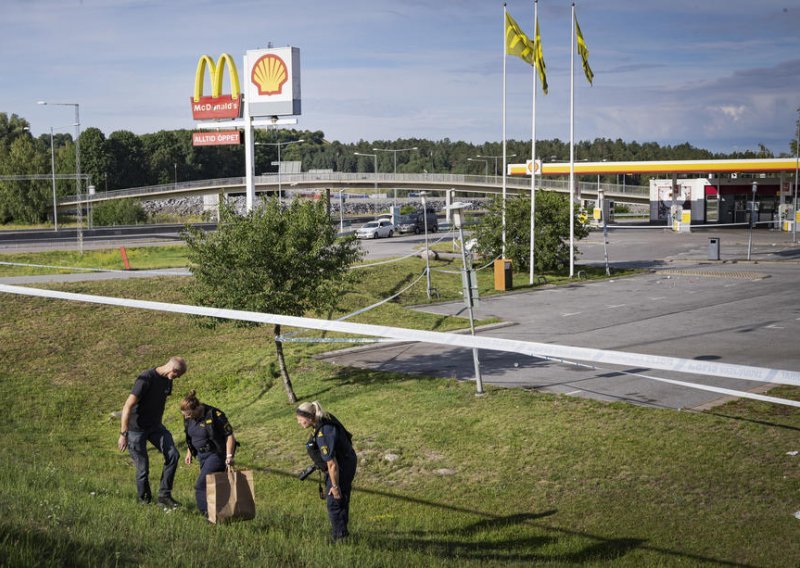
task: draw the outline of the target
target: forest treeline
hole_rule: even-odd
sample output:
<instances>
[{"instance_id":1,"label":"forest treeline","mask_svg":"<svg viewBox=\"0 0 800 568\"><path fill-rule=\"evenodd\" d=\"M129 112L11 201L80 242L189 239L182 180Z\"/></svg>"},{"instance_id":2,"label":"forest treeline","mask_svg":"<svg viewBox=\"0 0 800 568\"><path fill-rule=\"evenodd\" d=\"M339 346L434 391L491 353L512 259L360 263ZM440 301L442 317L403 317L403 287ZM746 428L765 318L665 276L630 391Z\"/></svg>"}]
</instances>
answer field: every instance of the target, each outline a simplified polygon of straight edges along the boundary
<instances>
[{"instance_id":1,"label":"forest treeline","mask_svg":"<svg viewBox=\"0 0 800 568\"><path fill-rule=\"evenodd\" d=\"M302 161L302 171L321 169L343 172L373 172L375 167L374 157L355 154L376 154L378 172L393 172L396 163L397 173L420 173L493 174L502 167L502 146L500 142L471 143L446 139L434 141L414 138L346 143L327 140L322 131L284 129L255 132L255 170L257 175L277 172L278 146L281 142L281 161ZM192 130L165 130L139 135L127 130L114 131L107 135L97 128L89 127L80 132L80 160L82 173L87 174L98 192L133 187L205 179L244 176L244 146L192 146ZM34 137L25 118L0 112L0 176L51 173L51 146L57 174L75 174L75 145L72 133L59 132L49 133ZM718 154L685 143L673 146L599 138L576 143L575 159L590 161L712 159L774 157L773 153L761 144L759 151ZM0 180L0 223L38 223L46 220L52 206L52 190L50 181ZM570 144L554 139L537 141L537 155L545 161L568 161ZM530 140L509 140L506 145L510 163L522 162L530 157ZM56 188L59 196L75 192L74 181L59 181ZM624 180L629 184L645 184L650 177L630 175ZM376 151L372 148L403 150L398 152ZM614 176L608 176L607 182L620 181ZM304 142L282 145L299 139Z\"/></svg>"}]
</instances>

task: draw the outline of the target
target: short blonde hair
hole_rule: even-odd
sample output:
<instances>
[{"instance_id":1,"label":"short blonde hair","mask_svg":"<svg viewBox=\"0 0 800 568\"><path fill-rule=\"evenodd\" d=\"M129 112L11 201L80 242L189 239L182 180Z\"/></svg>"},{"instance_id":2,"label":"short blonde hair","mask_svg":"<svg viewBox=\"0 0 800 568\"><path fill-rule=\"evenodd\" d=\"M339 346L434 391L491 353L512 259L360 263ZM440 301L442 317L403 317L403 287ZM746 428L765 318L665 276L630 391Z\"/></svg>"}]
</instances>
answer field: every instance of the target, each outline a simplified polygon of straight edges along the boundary
<instances>
[{"instance_id":1,"label":"short blonde hair","mask_svg":"<svg viewBox=\"0 0 800 568\"><path fill-rule=\"evenodd\" d=\"M185 373L187 369L187 364L184 358L179 356L174 356L169 359L168 364L174 370L180 373L181 375Z\"/></svg>"}]
</instances>

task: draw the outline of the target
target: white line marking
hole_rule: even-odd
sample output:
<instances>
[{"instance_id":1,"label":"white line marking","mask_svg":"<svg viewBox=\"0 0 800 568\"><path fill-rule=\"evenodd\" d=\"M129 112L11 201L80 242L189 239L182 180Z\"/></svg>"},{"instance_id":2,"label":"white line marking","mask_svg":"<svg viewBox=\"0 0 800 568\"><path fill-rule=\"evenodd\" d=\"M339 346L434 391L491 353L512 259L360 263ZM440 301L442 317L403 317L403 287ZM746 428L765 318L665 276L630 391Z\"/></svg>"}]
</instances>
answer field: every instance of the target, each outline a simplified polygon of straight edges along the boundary
<instances>
[{"instance_id":1,"label":"white line marking","mask_svg":"<svg viewBox=\"0 0 800 568\"><path fill-rule=\"evenodd\" d=\"M619 304L615 305L607 305L606 307L607 309L611 309L618 308L626 306L626 304Z\"/></svg>"},{"instance_id":2,"label":"white line marking","mask_svg":"<svg viewBox=\"0 0 800 568\"><path fill-rule=\"evenodd\" d=\"M566 395L571 396L569 395L573 395L583 392L580 390L576 390L574 391L573 391L565 393Z\"/></svg>"},{"instance_id":3,"label":"white line marking","mask_svg":"<svg viewBox=\"0 0 800 568\"><path fill-rule=\"evenodd\" d=\"M582 313L581 311L578 312L564 313L563 312L562 317L567 317L575 315L578 315Z\"/></svg>"},{"instance_id":4,"label":"white line marking","mask_svg":"<svg viewBox=\"0 0 800 568\"><path fill-rule=\"evenodd\" d=\"M784 329L784 326L780 326L773 324L765 326L765 328L770 329Z\"/></svg>"}]
</instances>

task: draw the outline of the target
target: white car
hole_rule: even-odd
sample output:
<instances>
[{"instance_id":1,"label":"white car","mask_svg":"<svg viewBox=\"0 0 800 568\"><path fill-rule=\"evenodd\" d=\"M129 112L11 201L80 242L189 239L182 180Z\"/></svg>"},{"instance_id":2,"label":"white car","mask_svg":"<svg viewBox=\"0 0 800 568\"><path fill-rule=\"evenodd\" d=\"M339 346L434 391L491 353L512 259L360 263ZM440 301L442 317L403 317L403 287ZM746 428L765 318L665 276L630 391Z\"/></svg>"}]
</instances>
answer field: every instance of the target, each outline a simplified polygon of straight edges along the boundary
<instances>
[{"instance_id":1,"label":"white car","mask_svg":"<svg viewBox=\"0 0 800 568\"><path fill-rule=\"evenodd\" d=\"M374 239L384 237L392 237L394 233L394 226L390 220L386 219L380 219L375 221L371 221L365 224L356 230L356 237L365 239L369 238Z\"/></svg>"}]
</instances>

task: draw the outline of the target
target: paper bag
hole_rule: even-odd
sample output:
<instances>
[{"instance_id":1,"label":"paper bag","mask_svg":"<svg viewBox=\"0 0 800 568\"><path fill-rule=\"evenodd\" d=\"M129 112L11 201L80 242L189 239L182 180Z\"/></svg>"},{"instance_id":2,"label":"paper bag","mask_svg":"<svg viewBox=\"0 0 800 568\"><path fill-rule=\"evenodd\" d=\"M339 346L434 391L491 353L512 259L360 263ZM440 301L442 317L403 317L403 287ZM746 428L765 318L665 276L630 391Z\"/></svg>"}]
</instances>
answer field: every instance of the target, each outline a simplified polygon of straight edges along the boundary
<instances>
[{"instance_id":1,"label":"paper bag","mask_svg":"<svg viewBox=\"0 0 800 568\"><path fill-rule=\"evenodd\" d=\"M209 473L206 478L207 486L208 520L213 523L220 523L235 520L246 520L253 519L255 515L255 506L252 470L245 470L237 471L229 467L225 472Z\"/></svg>"}]
</instances>

